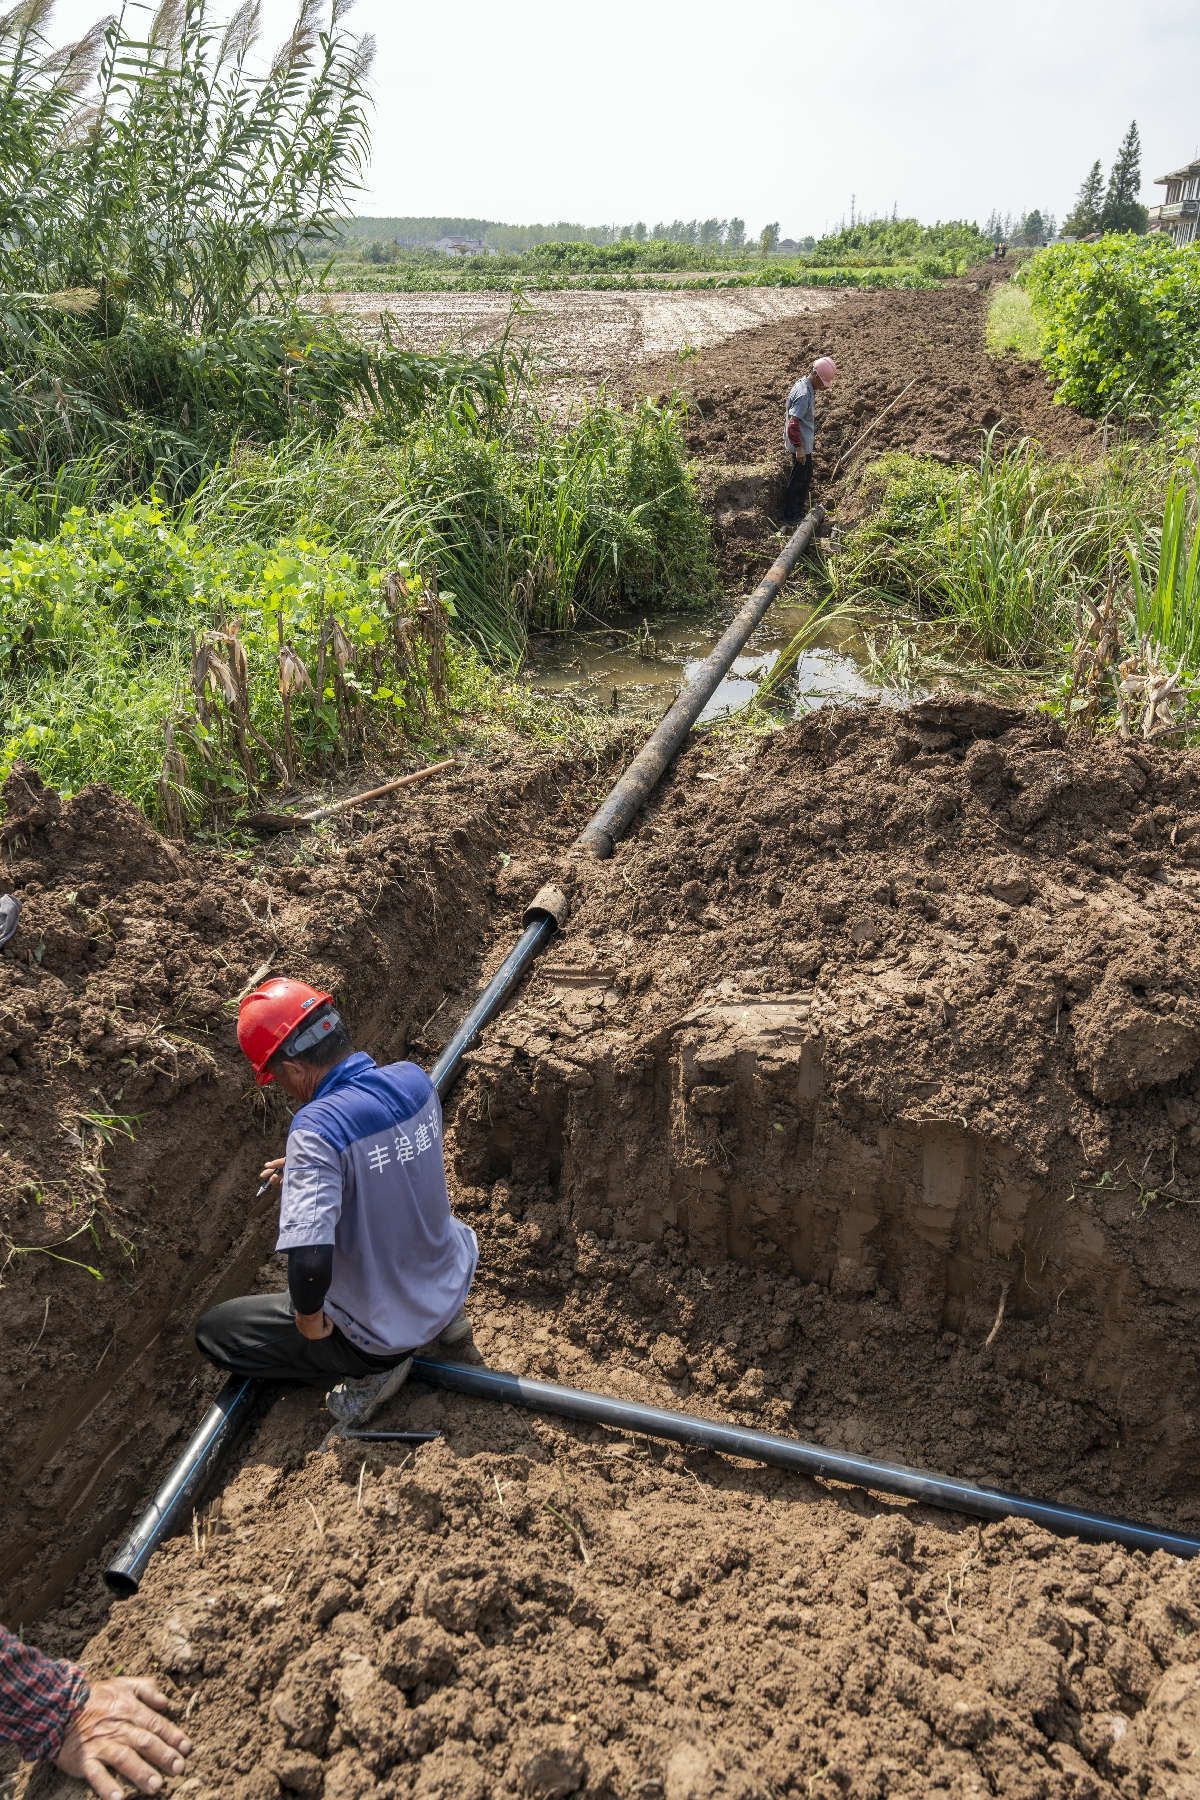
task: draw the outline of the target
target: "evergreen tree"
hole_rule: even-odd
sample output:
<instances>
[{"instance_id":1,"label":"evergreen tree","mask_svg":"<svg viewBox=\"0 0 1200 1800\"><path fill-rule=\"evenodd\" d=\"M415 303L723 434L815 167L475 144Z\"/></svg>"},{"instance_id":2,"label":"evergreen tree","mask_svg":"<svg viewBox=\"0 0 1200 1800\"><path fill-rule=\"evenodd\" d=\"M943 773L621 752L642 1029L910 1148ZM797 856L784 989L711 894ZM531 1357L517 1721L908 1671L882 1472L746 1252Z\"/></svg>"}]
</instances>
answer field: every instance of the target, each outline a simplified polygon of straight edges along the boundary
<instances>
[{"instance_id":1,"label":"evergreen tree","mask_svg":"<svg viewBox=\"0 0 1200 1800\"><path fill-rule=\"evenodd\" d=\"M739 251L745 246L745 223L743 219L734 217L729 220L725 240L726 248L731 251Z\"/></svg>"},{"instance_id":2,"label":"evergreen tree","mask_svg":"<svg viewBox=\"0 0 1200 1800\"><path fill-rule=\"evenodd\" d=\"M1138 198L1141 182L1141 154L1140 139L1135 119L1130 125L1111 170L1101 216L1101 228L1106 231L1144 233L1147 226L1147 211Z\"/></svg>"},{"instance_id":3,"label":"evergreen tree","mask_svg":"<svg viewBox=\"0 0 1200 1800\"><path fill-rule=\"evenodd\" d=\"M1046 239L1046 226L1044 217L1040 209L1035 208L1026 213L1013 237L1013 242L1020 245L1040 247Z\"/></svg>"},{"instance_id":4,"label":"evergreen tree","mask_svg":"<svg viewBox=\"0 0 1200 1800\"><path fill-rule=\"evenodd\" d=\"M1063 222L1063 233L1075 237L1082 237L1100 230L1104 199L1104 181L1101 161L1097 159L1093 164L1080 189L1075 206Z\"/></svg>"}]
</instances>

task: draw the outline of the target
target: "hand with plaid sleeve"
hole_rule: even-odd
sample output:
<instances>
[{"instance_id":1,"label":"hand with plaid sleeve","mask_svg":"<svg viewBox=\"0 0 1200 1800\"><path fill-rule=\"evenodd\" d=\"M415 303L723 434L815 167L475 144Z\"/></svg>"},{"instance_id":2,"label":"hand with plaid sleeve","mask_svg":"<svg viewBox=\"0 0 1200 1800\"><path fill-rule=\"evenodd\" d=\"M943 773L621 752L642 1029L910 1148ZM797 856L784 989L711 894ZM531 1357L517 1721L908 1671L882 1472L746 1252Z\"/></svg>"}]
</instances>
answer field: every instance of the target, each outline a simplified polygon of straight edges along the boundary
<instances>
[{"instance_id":1,"label":"hand with plaid sleeve","mask_svg":"<svg viewBox=\"0 0 1200 1800\"><path fill-rule=\"evenodd\" d=\"M159 1771L181 1774L192 1745L163 1714L170 1702L151 1682L142 1678L119 1678L90 1684L78 1665L49 1658L0 1626L0 1741L12 1742L28 1761L52 1761L65 1773L83 1779L102 1800L121 1800L125 1790L114 1777L121 1776L142 1793L157 1793L163 1785Z\"/></svg>"}]
</instances>

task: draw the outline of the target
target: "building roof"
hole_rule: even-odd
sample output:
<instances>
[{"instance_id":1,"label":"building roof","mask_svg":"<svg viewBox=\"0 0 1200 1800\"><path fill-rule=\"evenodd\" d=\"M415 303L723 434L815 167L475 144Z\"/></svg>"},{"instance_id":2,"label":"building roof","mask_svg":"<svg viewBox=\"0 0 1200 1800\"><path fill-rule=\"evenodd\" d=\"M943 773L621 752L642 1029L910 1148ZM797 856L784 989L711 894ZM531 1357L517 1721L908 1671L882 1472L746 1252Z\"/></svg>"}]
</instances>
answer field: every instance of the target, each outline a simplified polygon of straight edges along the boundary
<instances>
[{"instance_id":1,"label":"building roof","mask_svg":"<svg viewBox=\"0 0 1200 1800\"><path fill-rule=\"evenodd\" d=\"M1190 163L1155 180L1156 185L1164 184L1174 180L1184 179L1196 174L1200 173L1200 157Z\"/></svg>"}]
</instances>

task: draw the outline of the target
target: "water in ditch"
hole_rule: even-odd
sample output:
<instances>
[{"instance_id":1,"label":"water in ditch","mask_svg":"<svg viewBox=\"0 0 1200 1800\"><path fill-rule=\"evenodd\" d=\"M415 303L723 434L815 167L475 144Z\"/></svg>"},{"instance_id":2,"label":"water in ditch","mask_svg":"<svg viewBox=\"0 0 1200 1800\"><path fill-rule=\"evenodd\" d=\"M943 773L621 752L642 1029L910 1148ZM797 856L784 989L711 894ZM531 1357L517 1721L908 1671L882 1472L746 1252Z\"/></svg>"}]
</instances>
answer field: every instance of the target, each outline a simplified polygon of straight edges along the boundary
<instances>
[{"instance_id":1,"label":"water in ditch","mask_svg":"<svg viewBox=\"0 0 1200 1800\"><path fill-rule=\"evenodd\" d=\"M728 607L712 607L700 612L651 620L637 610L616 615L600 629L532 640L526 673L539 691L570 696L617 713L637 714L659 710L709 651L727 621ZM773 700L783 714L797 715L839 701L897 694L883 683L871 654L868 622L836 617L818 626ZM809 630L815 608L795 602L773 607L702 712L701 721L726 717L748 704L798 633ZM906 688L904 697L913 698L918 689Z\"/></svg>"}]
</instances>

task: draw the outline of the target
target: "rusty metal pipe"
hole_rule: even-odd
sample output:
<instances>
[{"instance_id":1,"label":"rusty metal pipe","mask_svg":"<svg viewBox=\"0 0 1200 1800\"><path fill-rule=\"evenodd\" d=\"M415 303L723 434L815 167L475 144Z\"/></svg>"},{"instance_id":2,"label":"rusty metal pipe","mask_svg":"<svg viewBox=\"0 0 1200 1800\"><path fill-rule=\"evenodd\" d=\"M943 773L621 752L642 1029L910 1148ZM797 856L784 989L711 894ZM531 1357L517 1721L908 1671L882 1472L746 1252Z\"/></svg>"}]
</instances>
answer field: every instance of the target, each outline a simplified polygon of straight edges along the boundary
<instances>
[{"instance_id":1,"label":"rusty metal pipe","mask_svg":"<svg viewBox=\"0 0 1200 1800\"><path fill-rule=\"evenodd\" d=\"M662 721L580 834L577 843L602 859L610 855L666 771L685 738L810 543L826 512L818 505L811 510L759 584L744 603L713 648L682 688Z\"/></svg>"}]
</instances>

